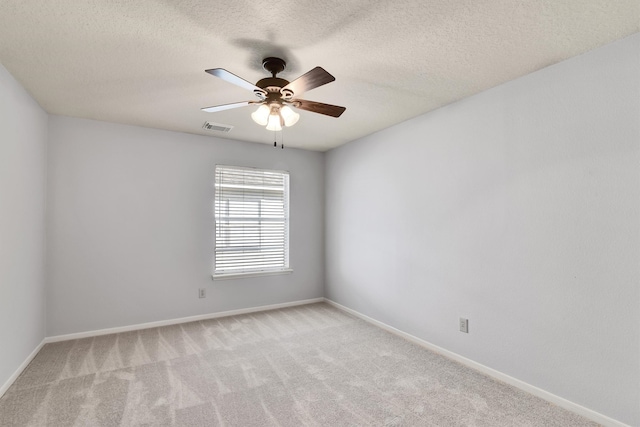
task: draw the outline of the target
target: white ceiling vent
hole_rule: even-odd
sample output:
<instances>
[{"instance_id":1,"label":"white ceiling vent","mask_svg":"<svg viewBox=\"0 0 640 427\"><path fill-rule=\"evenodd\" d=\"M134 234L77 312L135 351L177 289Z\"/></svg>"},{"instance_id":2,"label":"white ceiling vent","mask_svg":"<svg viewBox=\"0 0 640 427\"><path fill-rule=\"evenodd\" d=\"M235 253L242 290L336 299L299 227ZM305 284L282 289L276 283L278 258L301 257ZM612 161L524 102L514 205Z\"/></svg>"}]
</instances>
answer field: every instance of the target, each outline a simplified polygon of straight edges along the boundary
<instances>
[{"instance_id":1,"label":"white ceiling vent","mask_svg":"<svg viewBox=\"0 0 640 427\"><path fill-rule=\"evenodd\" d=\"M210 122L205 122L203 126L203 129L211 131L221 132L226 133L230 132L233 128L233 126L222 124Z\"/></svg>"}]
</instances>

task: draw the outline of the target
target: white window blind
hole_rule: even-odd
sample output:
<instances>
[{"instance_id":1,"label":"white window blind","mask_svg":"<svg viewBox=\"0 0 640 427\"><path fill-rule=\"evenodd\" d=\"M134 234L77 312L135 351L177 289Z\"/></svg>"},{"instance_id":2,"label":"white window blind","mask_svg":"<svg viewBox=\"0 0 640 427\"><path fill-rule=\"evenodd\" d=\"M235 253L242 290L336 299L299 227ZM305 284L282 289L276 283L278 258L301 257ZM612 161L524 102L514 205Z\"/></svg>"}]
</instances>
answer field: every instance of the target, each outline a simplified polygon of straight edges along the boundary
<instances>
[{"instance_id":1,"label":"white window blind","mask_svg":"<svg viewBox=\"0 0 640 427\"><path fill-rule=\"evenodd\" d=\"M214 277L247 273L275 272L289 269L288 231L289 227L289 172L216 165L215 174L215 260Z\"/></svg>"}]
</instances>

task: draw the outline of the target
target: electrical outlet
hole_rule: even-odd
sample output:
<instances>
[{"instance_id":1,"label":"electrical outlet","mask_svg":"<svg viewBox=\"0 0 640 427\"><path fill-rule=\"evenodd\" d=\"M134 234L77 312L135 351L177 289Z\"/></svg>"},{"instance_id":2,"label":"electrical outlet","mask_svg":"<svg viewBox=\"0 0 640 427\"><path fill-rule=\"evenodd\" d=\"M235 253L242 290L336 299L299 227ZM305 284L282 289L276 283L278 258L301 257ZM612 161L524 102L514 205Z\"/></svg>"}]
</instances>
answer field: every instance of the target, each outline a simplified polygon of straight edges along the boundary
<instances>
[{"instance_id":1,"label":"electrical outlet","mask_svg":"<svg viewBox=\"0 0 640 427\"><path fill-rule=\"evenodd\" d=\"M462 318L460 318L459 323L459 327L460 331L464 333L468 333L469 332L468 327L468 319Z\"/></svg>"},{"instance_id":2,"label":"electrical outlet","mask_svg":"<svg viewBox=\"0 0 640 427\"><path fill-rule=\"evenodd\" d=\"M200 288L199 291L199 298L205 298L206 296L206 289L204 288Z\"/></svg>"}]
</instances>

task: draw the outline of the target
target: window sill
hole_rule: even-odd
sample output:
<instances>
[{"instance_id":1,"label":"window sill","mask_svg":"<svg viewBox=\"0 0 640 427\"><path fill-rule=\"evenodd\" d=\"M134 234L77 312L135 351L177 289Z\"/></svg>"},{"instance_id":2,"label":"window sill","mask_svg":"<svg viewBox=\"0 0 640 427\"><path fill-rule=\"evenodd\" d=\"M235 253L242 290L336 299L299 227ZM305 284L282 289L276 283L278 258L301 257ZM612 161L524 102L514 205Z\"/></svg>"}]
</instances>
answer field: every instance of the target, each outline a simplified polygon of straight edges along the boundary
<instances>
[{"instance_id":1,"label":"window sill","mask_svg":"<svg viewBox=\"0 0 640 427\"><path fill-rule=\"evenodd\" d=\"M278 275L289 274L293 272L293 269L285 269L285 270L258 272L236 273L212 275L212 279L215 281L232 279L245 278L264 276Z\"/></svg>"}]
</instances>

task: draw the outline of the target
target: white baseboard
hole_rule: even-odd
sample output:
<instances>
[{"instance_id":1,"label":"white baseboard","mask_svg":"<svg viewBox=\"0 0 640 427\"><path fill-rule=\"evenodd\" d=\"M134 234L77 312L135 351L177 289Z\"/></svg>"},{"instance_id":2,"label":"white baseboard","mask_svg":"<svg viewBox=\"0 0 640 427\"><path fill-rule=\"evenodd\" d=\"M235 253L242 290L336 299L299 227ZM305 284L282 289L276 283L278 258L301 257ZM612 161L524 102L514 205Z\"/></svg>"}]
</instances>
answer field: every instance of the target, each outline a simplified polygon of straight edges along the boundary
<instances>
[{"instance_id":1,"label":"white baseboard","mask_svg":"<svg viewBox=\"0 0 640 427\"><path fill-rule=\"evenodd\" d=\"M9 388L15 381L20 375L23 371L35 357L45 343L43 339L36 347L27 357L11 376L7 380L0 388L0 397L2 397Z\"/></svg>"},{"instance_id":2,"label":"white baseboard","mask_svg":"<svg viewBox=\"0 0 640 427\"><path fill-rule=\"evenodd\" d=\"M539 388L469 359L409 334L335 302L325 297L324 301L333 306L394 334L398 335L429 350L433 351L456 361L464 365L505 383L506 383L586 418L607 427L629 427L628 425L599 413Z\"/></svg>"},{"instance_id":3,"label":"white baseboard","mask_svg":"<svg viewBox=\"0 0 640 427\"><path fill-rule=\"evenodd\" d=\"M132 325L69 334L46 337L43 343L50 343L78 339L111 334L158 327L178 324L210 319L238 315L284 308L321 302L325 301L324 297L277 304L240 309L187 317L173 319Z\"/></svg>"}]
</instances>

